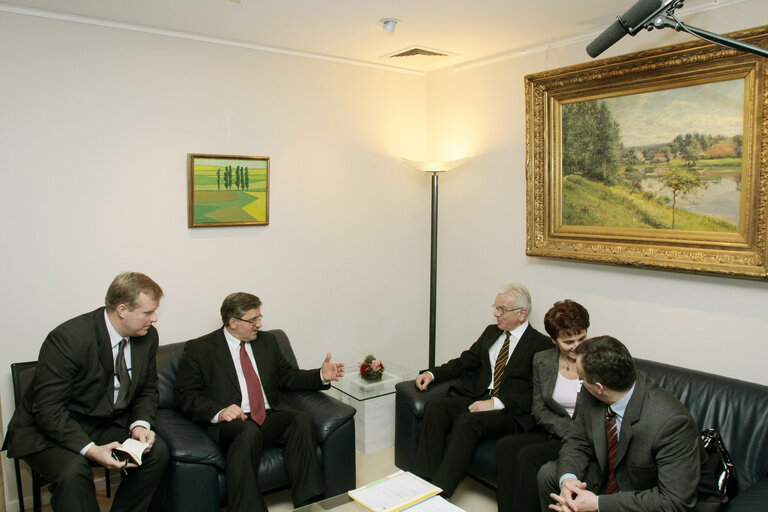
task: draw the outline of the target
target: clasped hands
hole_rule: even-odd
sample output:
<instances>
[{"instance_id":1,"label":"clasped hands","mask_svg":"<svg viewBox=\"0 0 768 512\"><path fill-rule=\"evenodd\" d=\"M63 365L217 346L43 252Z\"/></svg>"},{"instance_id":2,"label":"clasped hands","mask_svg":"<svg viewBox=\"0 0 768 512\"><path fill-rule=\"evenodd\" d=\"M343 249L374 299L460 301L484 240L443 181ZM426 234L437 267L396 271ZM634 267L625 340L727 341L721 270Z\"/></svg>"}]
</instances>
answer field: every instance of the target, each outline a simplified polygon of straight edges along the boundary
<instances>
[{"instance_id":1,"label":"clasped hands","mask_svg":"<svg viewBox=\"0 0 768 512\"><path fill-rule=\"evenodd\" d=\"M558 512L598 512L597 497L593 492L587 490L587 483L571 478L567 478L561 483L561 494L551 493L550 496L556 503L549 505L549 509Z\"/></svg>"},{"instance_id":2,"label":"clasped hands","mask_svg":"<svg viewBox=\"0 0 768 512\"><path fill-rule=\"evenodd\" d=\"M89 448L85 455L88 459L93 461L104 467L111 469L124 469L137 467L136 464L125 461L119 461L112 457L112 449L122 446L120 442L114 441L104 445L94 445ZM150 445L143 451L146 453L151 450L155 440L155 432L148 429L143 426L137 425L131 431L131 437L141 442Z\"/></svg>"}]
</instances>

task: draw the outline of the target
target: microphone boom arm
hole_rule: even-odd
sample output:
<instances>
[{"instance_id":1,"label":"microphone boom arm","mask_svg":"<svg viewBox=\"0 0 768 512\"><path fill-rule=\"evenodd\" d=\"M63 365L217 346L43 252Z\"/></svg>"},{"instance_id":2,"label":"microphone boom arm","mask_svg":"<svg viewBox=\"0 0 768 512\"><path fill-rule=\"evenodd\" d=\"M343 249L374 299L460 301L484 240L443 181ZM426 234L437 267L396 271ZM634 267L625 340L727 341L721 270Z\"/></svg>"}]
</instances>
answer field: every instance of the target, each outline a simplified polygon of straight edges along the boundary
<instances>
[{"instance_id":1,"label":"microphone boom arm","mask_svg":"<svg viewBox=\"0 0 768 512\"><path fill-rule=\"evenodd\" d=\"M677 31L683 31L708 42L739 51L750 52L766 58L768 58L768 49L757 46L691 26L685 24L677 19L671 12L668 16L660 15L655 18L652 23L653 26L647 28L673 28Z\"/></svg>"},{"instance_id":2,"label":"microphone boom arm","mask_svg":"<svg viewBox=\"0 0 768 512\"><path fill-rule=\"evenodd\" d=\"M674 14L675 9L682 8L685 0L667 0L666 2L643 20L634 26L630 26L621 16L617 16L618 21L628 35L634 36L645 28L650 31L654 29L673 28L677 31L682 31L708 42L739 51L750 52L768 58L768 49L754 45L687 25L676 18Z\"/></svg>"}]
</instances>

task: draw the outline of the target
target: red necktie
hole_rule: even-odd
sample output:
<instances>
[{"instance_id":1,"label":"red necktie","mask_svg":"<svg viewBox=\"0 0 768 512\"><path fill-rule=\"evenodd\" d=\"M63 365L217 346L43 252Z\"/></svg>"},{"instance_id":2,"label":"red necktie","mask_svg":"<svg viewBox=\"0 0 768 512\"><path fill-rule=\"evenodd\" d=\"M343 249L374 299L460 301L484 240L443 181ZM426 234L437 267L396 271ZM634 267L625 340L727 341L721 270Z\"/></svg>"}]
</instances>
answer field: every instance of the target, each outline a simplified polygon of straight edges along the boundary
<instances>
[{"instance_id":1,"label":"red necktie","mask_svg":"<svg viewBox=\"0 0 768 512\"><path fill-rule=\"evenodd\" d=\"M262 425L266 417L266 412L262 389L260 380L252 364L245 348L245 342L241 341L240 348L240 359L243 372L246 381L247 389L250 405L250 418L259 425Z\"/></svg>"},{"instance_id":2,"label":"red necktie","mask_svg":"<svg viewBox=\"0 0 768 512\"><path fill-rule=\"evenodd\" d=\"M618 435L616 425L616 420L615 413L608 406L606 413L605 421L607 441L608 453L609 470L605 488L605 494L613 494L619 492L619 488L615 478L615 465L618 443Z\"/></svg>"}]
</instances>

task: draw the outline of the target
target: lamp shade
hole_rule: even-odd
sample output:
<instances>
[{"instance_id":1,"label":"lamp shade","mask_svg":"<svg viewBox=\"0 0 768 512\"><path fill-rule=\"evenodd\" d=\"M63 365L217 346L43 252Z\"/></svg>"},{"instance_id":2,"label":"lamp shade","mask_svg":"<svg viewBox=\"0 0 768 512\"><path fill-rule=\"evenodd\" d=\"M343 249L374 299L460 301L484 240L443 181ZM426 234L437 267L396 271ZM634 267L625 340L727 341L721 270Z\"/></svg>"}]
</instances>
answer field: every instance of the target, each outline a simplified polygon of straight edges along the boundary
<instances>
[{"instance_id":1,"label":"lamp shade","mask_svg":"<svg viewBox=\"0 0 768 512\"><path fill-rule=\"evenodd\" d=\"M414 168L423 172L436 173L450 171L457 168L470 160L470 157L447 161L416 161L403 158L402 160Z\"/></svg>"}]
</instances>

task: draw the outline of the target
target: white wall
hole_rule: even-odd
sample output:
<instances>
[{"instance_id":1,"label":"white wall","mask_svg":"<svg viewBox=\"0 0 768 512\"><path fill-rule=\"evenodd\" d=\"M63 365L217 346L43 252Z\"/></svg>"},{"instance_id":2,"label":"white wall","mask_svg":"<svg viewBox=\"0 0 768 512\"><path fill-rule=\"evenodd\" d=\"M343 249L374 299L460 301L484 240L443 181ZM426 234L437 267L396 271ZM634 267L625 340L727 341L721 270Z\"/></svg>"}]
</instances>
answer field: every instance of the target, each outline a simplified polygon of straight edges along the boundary
<instances>
[{"instance_id":1,"label":"white wall","mask_svg":"<svg viewBox=\"0 0 768 512\"><path fill-rule=\"evenodd\" d=\"M122 270L139 270L153 277L165 290L157 325L163 344L200 336L220 326L219 307L225 294L240 290L257 293L264 301L265 328L285 328L304 367L318 366L328 350L340 361L357 362L369 352L420 368L427 362L427 346L415 350L412 343L427 339L429 236L429 179L399 161L400 156L420 159L426 146L426 79L420 76L0 12L0 170L3 182L0 199L0 235L4 246L0 276L2 284L0 378L3 417L9 421L13 410L9 363L35 359L46 333L62 321L100 306L110 280ZM269 226L187 229L187 156L187 152L271 156L270 222Z\"/></svg>"},{"instance_id":2,"label":"white wall","mask_svg":"<svg viewBox=\"0 0 768 512\"><path fill-rule=\"evenodd\" d=\"M3 241L0 376L3 419L9 420L13 409L9 363L36 358L45 333L64 320L101 305L108 282L121 270L140 270L155 278L166 289L158 325L162 344L184 340L217 328L220 300L232 290L252 291L264 299L265 328L282 327L289 333L301 364L312 367L330 349L336 359L354 363L369 351L415 369L426 365L429 245L429 178L400 164L398 157L450 159L472 154L471 163L440 178L438 361L448 360L474 340L491 318L489 307L500 283L515 279L529 284L534 297L533 324L538 327L548 305L567 296L586 304L593 316L592 334L610 333L625 341L634 354L768 384L762 365L768 355L767 283L538 259L525 257L525 207L523 75L586 61L585 43L455 72L447 69L424 77L75 23L0 12L0 234ZM186 229L186 153L270 155L272 172L269 227ZM751 27L768 21L760 0L751 0L704 15L683 18L692 25L720 32ZM605 53L609 56L687 39L669 30L625 40Z\"/></svg>"},{"instance_id":3,"label":"white wall","mask_svg":"<svg viewBox=\"0 0 768 512\"><path fill-rule=\"evenodd\" d=\"M611 334L624 341L634 355L766 384L765 362L768 358L768 283L764 282L533 258L525 255L525 113L523 76L590 60L584 51L589 41L474 67L461 71L446 70L429 74L429 123L431 151L439 153L459 141L475 156L466 167L441 177L438 328L437 362L451 358L479 334L482 326L492 321L490 305L501 282L522 281L530 287L534 303L533 326L543 330L542 317L554 301L569 297L585 305L591 313L591 334ZM686 17L684 9L678 12L683 22L718 33L745 29L768 22L768 14L762 1L756 0ZM625 38L605 53L605 57L691 40L689 36L668 29Z\"/></svg>"}]
</instances>

